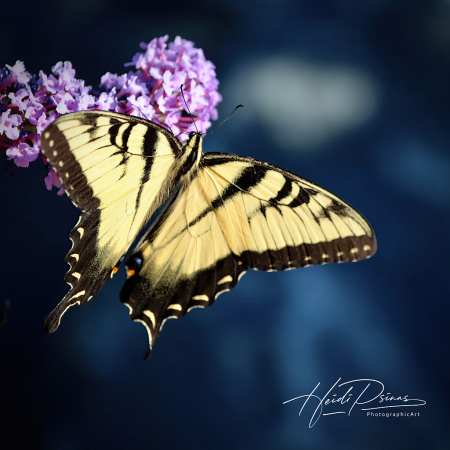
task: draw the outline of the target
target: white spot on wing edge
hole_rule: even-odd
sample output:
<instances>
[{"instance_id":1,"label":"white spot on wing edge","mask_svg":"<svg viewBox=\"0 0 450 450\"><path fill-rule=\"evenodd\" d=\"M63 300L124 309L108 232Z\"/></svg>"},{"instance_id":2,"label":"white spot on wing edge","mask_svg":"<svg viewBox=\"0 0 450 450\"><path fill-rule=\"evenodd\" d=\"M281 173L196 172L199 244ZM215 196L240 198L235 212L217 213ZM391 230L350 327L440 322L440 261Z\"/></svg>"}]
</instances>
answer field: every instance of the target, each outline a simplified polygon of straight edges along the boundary
<instances>
[{"instance_id":1,"label":"white spot on wing edge","mask_svg":"<svg viewBox=\"0 0 450 450\"><path fill-rule=\"evenodd\" d=\"M205 308L205 306L203 305L194 305L187 309L187 313L188 312L195 308Z\"/></svg>"},{"instance_id":2,"label":"white spot on wing edge","mask_svg":"<svg viewBox=\"0 0 450 450\"><path fill-rule=\"evenodd\" d=\"M71 297L71 300L78 297L85 295L86 291L84 290L82 291L81 291Z\"/></svg>"},{"instance_id":3,"label":"white spot on wing edge","mask_svg":"<svg viewBox=\"0 0 450 450\"><path fill-rule=\"evenodd\" d=\"M77 272L72 272L74 273L70 274L79 280L81 276L81 274Z\"/></svg>"},{"instance_id":4,"label":"white spot on wing edge","mask_svg":"<svg viewBox=\"0 0 450 450\"><path fill-rule=\"evenodd\" d=\"M246 272L247 271L245 271L241 272L238 276L238 282Z\"/></svg>"},{"instance_id":5,"label":"white spot on wing edge","mask_svg":"<svg viewBox=\"0 0 450 450\"><path fill-rule=\"evenodd\" d=\"M169 309L174 309L180 311L182 311L182 306L179 304L171 304L166 308Z\"/></svg>"},{"instance_id":6,"label":"white spot on wing edge","mask_svg":"<svg viewBox=\"0 0 450 450\"><path fill-rule=\"evenodd\" d=\"M199 295L198 295L191 297L192 300L205 301L209 301L209 297L207 295L203 294Z\"/></svg>"},{"instance_id":7,"label":"white spot on wing edge","mask_svg":"<svg viewBox=\"0 0 450 450\"><path fill-rule=\"evenodd\" d=\"M79 254L74 254L76 253L70 255L70 257L73 257L77 262L79 259Z\"/></svg>"},{"instance_id":8,"label":"white spot on wing edge","mask_svg":"<svg viewBox=\"0 0 450 450\"><path fill-rule=\"evenodd\" d=\"M160 333L166 321L170 319L178 319L178 316L174 315L170 316L169 316L165 318L164 318L160 326L159 331Z\"/></svg>"},{"instance_id":9,"label":"white spot on wing edge","mask_svg":"<svg viewBox=\"0 0 450 450\"><path fill-rule=\"evenodd\" d=\"M215 299L221 294L227 292L231 290L228 288L225 289L220 291L215 294Z\"/></svg>"},{"instance_id":10,"label":"white spot on wing edge","mask_svg":"<svg viewBox=\"0 0 450 450\"><path fill-rule=\"evenodd\" d=\"M80 235L80 239L83 237L84 233L84 228L81 227L76 230L78 231Z\"/></svg>"},{"instance_id":11,"label":"white spot on wing edge","mask_svg":"<svg viewBox=\"0 0 450 450\"><path fill-rule=\"evenodd\" d=\"M145 321L142 320L137 318L138 319L134 319L134 321L142 323L145 327L148 333L149 340L149 344L150 350L152 347L152 337L150 328L148 326Z\"/></svg>"},{"instance_id":12,"label":"white spot on wing edge","mask_svg":"<svg viewBox=\"0 0 450 450\"><path fill-rule=\"evenodd\" d=\"M156 321L155 316L153 312L149 310L144 310L143 313L144 314L149 318L152 323L153 328L155 328Z\"/></svg>"},{"instance_id":13,"label":"white spot on wing edge","mask_svg":"<svg viewBox=\"0 0 450 450\"><path fill-rule=\"evenodd\" d=\"M218 285L228 282L232 282L233 280L233 278L229 275L228 275L224 277L217 282L217 286Z\"/></svg>"},{"instance_id":14,"label":"white spot on wing edge","mask_svg":"<svg viewBox=\"0 0 450 450\"><path fill-rule=\"evenodd\" d=\"M363 249L364 251L368 251L371 250L371 246L366 244L367 245L364 245Z\"/></svg>"},{"instance_id":15,"label":"white spot on wing edge","mask_svg":"<svg viewBox=\"0 0 450 450\"><path fill-rule=\"evenodd\" d=\"M78 301L72 304L69 304L66 308L61 314L58 321L58 327L59 327L61 320L62 317L70 307L71 307L78 304L79 306L80 302L81 301ZM85 292L83 291L82 291L83 293ZM72 297L73 298L76 296Z\"/></svg>"}]
</instances>

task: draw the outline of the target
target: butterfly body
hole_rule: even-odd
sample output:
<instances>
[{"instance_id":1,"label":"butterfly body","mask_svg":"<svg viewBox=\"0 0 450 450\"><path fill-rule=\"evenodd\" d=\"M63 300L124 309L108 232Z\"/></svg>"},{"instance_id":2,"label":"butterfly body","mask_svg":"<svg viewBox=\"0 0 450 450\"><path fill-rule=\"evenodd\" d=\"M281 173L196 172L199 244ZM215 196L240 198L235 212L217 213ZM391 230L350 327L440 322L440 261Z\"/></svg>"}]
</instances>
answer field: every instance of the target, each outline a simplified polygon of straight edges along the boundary
<instances>
[{"instance_id":1,"label":"butterfly body","mask_svg":"<svg viewBox=\"0 0 450 450\"><path fill-rule=\"evenodd\" d=\"M87 111L61 116L45 130L41 141L44 154L57 172L69 196L82 213L79 222L69 235L75 244L65 259L72 266L64 279L71 285L71 290L45 321L45 331L56 331L62 315L73 304L85 304L117 269L119 262L155 210L171 197L167 206L139 242L125 262L128 278L119 298L130 308L130 318L144 324L149 334L150 350L167 318L181 317L193 308L210 306L219 294L233 288L249 268L266 271L284 270L318 264L361 260L375 254L376 240L372 228L362 216L342 200L325 190L290 172L270 164L247 157L222 153L202 153L202 134L193 133L183 145L167 130L149 121L114 113Z\"/></svg>"}]
</instances>

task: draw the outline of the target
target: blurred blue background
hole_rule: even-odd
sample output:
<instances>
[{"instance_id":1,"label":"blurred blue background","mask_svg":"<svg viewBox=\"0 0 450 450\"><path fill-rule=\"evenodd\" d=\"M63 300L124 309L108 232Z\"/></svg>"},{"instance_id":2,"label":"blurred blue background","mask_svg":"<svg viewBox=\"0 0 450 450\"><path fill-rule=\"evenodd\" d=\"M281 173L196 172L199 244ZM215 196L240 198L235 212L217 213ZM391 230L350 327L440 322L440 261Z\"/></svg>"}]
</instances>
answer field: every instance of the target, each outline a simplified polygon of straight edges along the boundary
<instances>
[{"instance_id":1,"label":"blurred blue background","mask_svg":"<svg viewBox=\"0 0 450 450\"><path fill-rule=\"evenodd\" d=\"M2 5L0 67L22 59L30 73L49 72L57 61L71 60L79 78L96 88L104 72L122 73L141 43L166 34L192 40L216 66L223 101L218 109L221 120L238 104L245 104L227 123L206 137L203 150L244 154L282 166L332 191L360 210L376 230L380 250L372 259L355 264L330 265L279 273L249 272L232 292L220 296L212 309L191 311L184 319L167 323L148 362L142 360L148 346L145 328L131 321L118 296L125 277L122 269L88 305L70 309L56 334L46 336L41 330L43 320L69 289L62 279L68 267L63 258L71 246L68 235L79 214L68 199L45 190L43 165L37 160L30 168L10 176L3 159L0 180L2 246L0 264L0 304L9 299L11 304L5 328L0 333L0 440L3 448L56 450L145 448L222 449L447 449L449 445L449 345L450 102L450 1L350 0L256 0L143 2L94 0L34 2L24 0L18 5ZM375 418L355 409L352 413L322 417L312 429L307 427L315 405L298 415L301 403L282 403L310 392L319 383L322 396L341 376L343 381L369 377L381 381L391 394L426 400L426 406L401 410L420 412L420 417Z\"/></svg>"}]
</instances>

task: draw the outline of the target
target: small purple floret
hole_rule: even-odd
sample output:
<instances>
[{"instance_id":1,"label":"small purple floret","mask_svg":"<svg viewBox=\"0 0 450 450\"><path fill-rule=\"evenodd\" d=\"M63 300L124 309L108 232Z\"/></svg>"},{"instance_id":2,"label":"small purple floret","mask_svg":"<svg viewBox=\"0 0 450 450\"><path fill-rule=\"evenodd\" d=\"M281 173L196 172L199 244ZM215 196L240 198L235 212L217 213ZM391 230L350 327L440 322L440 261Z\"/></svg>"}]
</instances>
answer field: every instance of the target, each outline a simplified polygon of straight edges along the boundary
<instances>
[{"instance_id":1,"label":"small purple floret","mask_svg":"<svg viewBox=\"0 0 450 450\"><path fill-rule=\"evenodd\" d=\"M11 111L9 109L2 113L0 120L0 136L3 132L8 139L12 140L19 139L21 129L17 128L22 122L22 118L18 115L14 115L10 116Z\"/></svg>"},{"instance_id":2,"label":"small purple floret","mask_svg":"<svg viewBox=\"0 0 450 450\"><path fill-rule=\"evenodd\" d=\"M39 155L39 149L30 146L26 143L21 143L14 146L9 147L6 151L6 156L7 154L8 159L14 159L15 164L19 167L28 167L29 163L37 159Z\"/></svg>"},{"instance_id":3,"label":"small purple floret","mask_svg":"<svg viewBox=\"0 0 450 450\"><path fill-rule=\"evenodd\" d=\"M62 195L65 191L59 178L52 168L51 170L50 168L48 175L44 180L47 190L52 190L53 185L54 186L58 188L59 188L57 195Z\"/></svg>"}]
</instances>

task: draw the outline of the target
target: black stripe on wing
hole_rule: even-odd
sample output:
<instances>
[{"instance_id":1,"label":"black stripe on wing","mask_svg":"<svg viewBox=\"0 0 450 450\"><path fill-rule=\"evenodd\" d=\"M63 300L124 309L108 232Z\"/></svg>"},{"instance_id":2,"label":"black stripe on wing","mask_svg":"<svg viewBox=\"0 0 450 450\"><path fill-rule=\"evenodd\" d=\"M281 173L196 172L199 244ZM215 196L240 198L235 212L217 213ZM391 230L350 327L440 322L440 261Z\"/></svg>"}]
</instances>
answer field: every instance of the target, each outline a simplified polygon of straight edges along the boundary
<instances>
[{"instance_id":1,"label":"black stripe on wing","mask_svg":"<svg viewBox=\"0 0 450 450\"><path fill-rule=\"evenodd\" d=\"M151 170L153 165L153 158L147 157L145 160L145 165L143 173L141 177L139 190L136 199L136 203L135 207L136 211L138 210L144 185L149 179ZM152 128L149 127L146 133L145 132L143 155L148 156L152 155L156 146L158 139L157 135Z\"/></svg>"}]
</instances>

